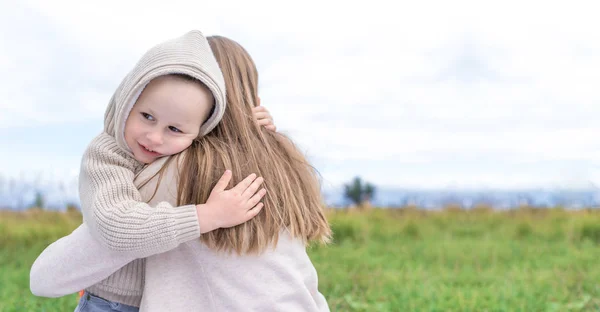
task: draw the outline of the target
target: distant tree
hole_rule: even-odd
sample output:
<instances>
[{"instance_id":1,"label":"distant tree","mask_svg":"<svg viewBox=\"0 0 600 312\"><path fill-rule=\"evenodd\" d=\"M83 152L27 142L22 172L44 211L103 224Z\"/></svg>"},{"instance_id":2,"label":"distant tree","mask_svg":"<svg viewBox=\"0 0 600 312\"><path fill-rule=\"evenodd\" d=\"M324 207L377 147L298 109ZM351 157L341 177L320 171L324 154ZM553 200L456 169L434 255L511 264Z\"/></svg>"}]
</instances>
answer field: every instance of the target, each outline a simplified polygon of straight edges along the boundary
<instances>
[{"instance_id":1,"label":"distant tree","mask_svg":"<svg viewBox=\"0 0 600 312\"><path fill-rule=\"evenodd\" d=\"M361 203L362 190L361 179L357 177L349 184L344 185L344 197L350 201L351 202L357 205Z\"/></svg>"},{"instance_id":2,"label":"distant tree","mask_svg":"<svg viewBox=\"0 0 600 312\"><path fill-rule=\"evenodd\" d=\"M375 197L376 188L372 184L363 182L360 177L356 177L348 184L344 184L344 197L351 202L359 207L364 208L369 207L371 200Z\"/></svg>"},{"instance_id":3,"label":"distant tree","mask_svg":"<svg viewBox=\"0 0 600 312\"><path fill-rule=\"evenodd\" d=\"M32 207L39 208L45 208L45 199L43 195L40 191L37 191L35 195L34 203L33 203Z\"/></svg>"}]
</instances>

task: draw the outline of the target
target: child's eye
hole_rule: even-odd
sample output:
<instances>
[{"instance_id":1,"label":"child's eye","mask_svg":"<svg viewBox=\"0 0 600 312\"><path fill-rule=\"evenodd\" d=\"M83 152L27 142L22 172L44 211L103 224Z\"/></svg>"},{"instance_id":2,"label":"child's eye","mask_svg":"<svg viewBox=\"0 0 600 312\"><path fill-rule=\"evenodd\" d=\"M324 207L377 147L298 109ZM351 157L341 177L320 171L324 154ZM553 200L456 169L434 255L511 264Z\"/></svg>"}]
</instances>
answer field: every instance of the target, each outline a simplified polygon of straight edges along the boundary
<instances>
[{"instance_id":1,"label":"child's eye","mask_svg":"<svg viewBox=\"0 0 600 312\"><path fill-rule=\"evenodd\" d=\"M141 113L144 118L148 120L153 121L154 119L155 118L151 115L143 112Z\"/></svg>"},{"instance_id":2,"label":"child's eye","mask_svg":"<svg viewBox=\"0 0 600 312\"><path fill-rule=\"evenodd\" d=\"M179 133L183 132L182 131L175 127L171 126L169 126L169 129L174 132Z\"/></svg>"}]
</instances>

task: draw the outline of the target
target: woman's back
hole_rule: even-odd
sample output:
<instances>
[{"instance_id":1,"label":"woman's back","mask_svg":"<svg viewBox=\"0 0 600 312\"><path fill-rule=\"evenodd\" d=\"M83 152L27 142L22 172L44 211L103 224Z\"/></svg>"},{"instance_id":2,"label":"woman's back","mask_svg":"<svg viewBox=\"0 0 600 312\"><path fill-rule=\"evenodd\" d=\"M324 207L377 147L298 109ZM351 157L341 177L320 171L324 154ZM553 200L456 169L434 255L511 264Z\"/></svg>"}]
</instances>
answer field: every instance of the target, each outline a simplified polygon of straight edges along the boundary
<instances>
[{"instance_id":1,"label":"woman's back","mask_svg":"<svg viewBox=\"0 0 600 312\"><path fill-rule=\"evenodd\" d=\"M140 311L194 311L200 309L204 311L329 311L326 300L318 290L318 282L317 273L306 252L305 245L301 239L293 238L284 230L280 234L277 244L256 255L239 255L234 252L217 251L208 247L200 241L192 241L181 245L175 249L165 253L146 258L146 271L144 292ZM161 179L157 174L139 190L144 198L151 198L150 205L162 200L172 202L176 200L179 164L173 160L166 166ZM153 176L153 168L149 167L142 173L148 177ZM152 167L159 168L161 163L155 163ZM145 180L141 175L137 180Z\"/></svg>"},{"instance_id":2,"label":"woman's back","mask_svg":"<svg viewBox=\"0 0 600 312\"><path fill-rule=\"evenodd\" d=\"M317 273L308 256L301 240L291 238L288 233L282 233L275 247L255 256L217 253L198 241L185 243L171 251L146 258L146 270L144 294L142 298L141 311L194 311L199 309L208 311L329 311L325 298L318 290Z\"/></svg>"}]
</instances>

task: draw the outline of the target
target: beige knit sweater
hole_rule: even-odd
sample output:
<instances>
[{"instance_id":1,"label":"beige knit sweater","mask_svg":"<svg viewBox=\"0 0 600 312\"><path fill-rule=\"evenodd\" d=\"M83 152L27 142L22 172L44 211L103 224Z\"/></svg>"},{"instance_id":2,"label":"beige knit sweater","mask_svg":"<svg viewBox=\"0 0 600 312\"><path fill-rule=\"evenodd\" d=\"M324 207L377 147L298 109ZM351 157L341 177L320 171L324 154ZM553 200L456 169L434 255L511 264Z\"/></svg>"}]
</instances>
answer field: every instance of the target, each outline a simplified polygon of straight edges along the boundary
<instances>
[{"instance_id":1,"label":"beige knit sweater","mask_svg":"<svg viewBox=\"0 0 600 312\"><path fill-rule=\"evenodd\" d=\"M182 243L199 237L200 233L195 204L174 208L170 203L162 202L152 206L144 202L134 183L135 174L144 166L135 160L125 141L124 134L125 123L129 113L143 89L153 78L169 74L186 74L203 82L213 93L215 100L214 112L199 130L202 135L210 132L222 118L225 107L225 87L222 74L206 39L200 31L191 31L180 37L158 44L145 53L130 73L125 77L112 97L105 114L105 130L91 142L84 154L79 177L79 186L81 205L84 221L93 237L110 250L141 258L173 249ZM144 260L135 260L96 285L88 288L90 292L106 299L130 305L139 305L144 273Z\"/></svg>"}]
</instances>

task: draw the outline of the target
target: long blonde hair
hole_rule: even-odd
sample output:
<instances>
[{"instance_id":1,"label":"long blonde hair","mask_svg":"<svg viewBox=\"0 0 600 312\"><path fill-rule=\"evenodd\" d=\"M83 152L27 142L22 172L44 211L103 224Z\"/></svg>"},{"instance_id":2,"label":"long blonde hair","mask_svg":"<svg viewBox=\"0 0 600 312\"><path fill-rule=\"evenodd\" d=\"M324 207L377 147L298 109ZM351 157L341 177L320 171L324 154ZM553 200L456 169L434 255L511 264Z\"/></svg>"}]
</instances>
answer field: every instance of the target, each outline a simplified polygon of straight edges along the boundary
<instances>
[{"instance_id":1,"label":"long blonde hair","mask_svg":"<svg viewBox=\"0 0 600 312\"><path fill-rule=\"evenodd\" d=\"M258 73L251 57L243 47L233 40L219 36L212 36L207 38L225 79L227 95L227 106L222 120L212 132L194 141L181 160L180 167L177 201L179 205L206 203L213 187L226 169L232 169L233 177L229 187L233 186L252 173L262 176L267 193L263 199L264 207L256 217L243 224L231 228L219 229L202 235L200 239L209 247L221 251L234 251L239 254L246 253L261 253L271 244L276 245L281 230L288 230L292 237L301 239L306 243L313 241L328 242L332 234L325 216L318 177L316 172L292 141L282 134L264 129L257 124L252 113L252 108L258 105Z\"/></svg>"}]
</instances>

